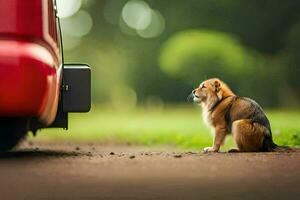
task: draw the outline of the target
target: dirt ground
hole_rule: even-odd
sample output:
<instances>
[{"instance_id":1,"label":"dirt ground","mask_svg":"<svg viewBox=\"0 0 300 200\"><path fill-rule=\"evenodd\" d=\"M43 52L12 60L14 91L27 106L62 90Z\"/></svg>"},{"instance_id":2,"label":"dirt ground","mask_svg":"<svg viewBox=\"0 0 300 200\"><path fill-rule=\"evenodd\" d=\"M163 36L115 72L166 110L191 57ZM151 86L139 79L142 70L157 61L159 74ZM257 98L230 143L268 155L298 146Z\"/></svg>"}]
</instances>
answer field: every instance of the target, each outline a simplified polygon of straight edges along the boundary
<instances>
[{"instance_id":1,"label":"dirt ground","mask_svg":"<svg viewBox=\"0 0 300 200\"><path fill-rule=\"evenodd\" d=\"M285 153L233 153L203 154L196 152L174 151L170 148L165 149L161 148L151 149L143 147L93 144L43 143L31 142L26 142L16 151L0 155L0 199L22 199L26 200L39 199L126 199L130 200L139 199L153 199L157 200L180 199L288 199L300 199L300 151Z\"/></svg>"}]
</instances>

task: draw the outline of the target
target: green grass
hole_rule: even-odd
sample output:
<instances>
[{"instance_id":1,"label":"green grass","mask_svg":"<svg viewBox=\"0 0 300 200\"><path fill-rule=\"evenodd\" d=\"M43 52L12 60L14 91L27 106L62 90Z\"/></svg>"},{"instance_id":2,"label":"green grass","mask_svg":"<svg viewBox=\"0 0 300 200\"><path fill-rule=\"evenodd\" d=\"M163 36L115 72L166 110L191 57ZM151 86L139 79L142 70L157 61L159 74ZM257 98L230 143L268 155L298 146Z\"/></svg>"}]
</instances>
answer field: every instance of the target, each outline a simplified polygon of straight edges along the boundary
<instances>
[{"instance_id":1,"label":"green grass","mask_svg":"<svg viewBox=\"0 0 300 200\"><path fill-rule=\"evenodd\" d=\"M110 109L107 107L94 106L91 112L87 114L74 114L70 116L68 131L57 129L46 129L39 132L38 139L45 140L69 140L99 142L109 142L125 144L129 143L133 144L148 145L172 145L177 147L193 149L200 149L206 146L211 146L212 138L211 130L203 124L199 108L192 106L172 106L161 109L153 109L139 108L134 110L126 111ZM275 111L268 111L267 114L270 120L273 132L275 142L281 145L287 145L296 146L300 145L300 112L294 111ZM230 135L223 149L227 149L234 145Z\"/></svg>"}]
</instances>

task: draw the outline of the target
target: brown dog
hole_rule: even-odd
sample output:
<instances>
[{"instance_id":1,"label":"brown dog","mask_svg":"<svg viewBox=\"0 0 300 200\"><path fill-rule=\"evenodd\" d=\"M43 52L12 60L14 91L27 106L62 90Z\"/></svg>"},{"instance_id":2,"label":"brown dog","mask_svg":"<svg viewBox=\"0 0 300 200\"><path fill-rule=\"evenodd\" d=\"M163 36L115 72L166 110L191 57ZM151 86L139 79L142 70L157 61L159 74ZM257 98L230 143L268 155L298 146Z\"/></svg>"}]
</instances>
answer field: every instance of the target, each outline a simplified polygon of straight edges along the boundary
<instances>
[{"instance_id":1,"label":"brown dog","mask_svg":"<svg viewBox=\"0 0 300 200\"><path fill-rule=\"evenodd\" d=\"M248 98L236 96L226 84L217 78L209 79L201 83L199 87L193 90L194 101L202 106L203 118L206 123L214 128L215 133L214 137L213 146L205 148L203 152L218 152L227 134L231 132L238 148L239 149L234 151L249 152L270 151L274 151L278 146L273 142L270 124L262 108L254 101Z\"/></svg>"}]
</instances>

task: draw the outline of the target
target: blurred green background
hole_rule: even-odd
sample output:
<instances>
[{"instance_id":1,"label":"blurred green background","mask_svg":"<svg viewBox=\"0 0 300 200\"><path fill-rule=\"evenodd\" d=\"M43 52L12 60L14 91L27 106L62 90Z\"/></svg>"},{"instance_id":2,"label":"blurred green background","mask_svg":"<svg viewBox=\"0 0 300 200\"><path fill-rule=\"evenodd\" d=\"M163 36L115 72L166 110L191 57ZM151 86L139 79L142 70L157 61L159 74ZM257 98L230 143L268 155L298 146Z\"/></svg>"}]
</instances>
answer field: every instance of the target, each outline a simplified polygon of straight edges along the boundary
<instances>
[{"instance_id":1,"label":"blurred green background","mask_svg":"<svg viewBox=\"0 0 300 200\"><path fill-rule=\"evenodd\" d=\"M202 80L213 77L219 77L230 85L236 94L253 98L267 109L276 142L281 144L300 145L300 80L300 1L290 0L254 0L250 1L236 0L187 0L183 1L161 0L57 0L63 35L65 62L81 62L90 64L92 68L92 76L93 108L90 114L72 115L70 121L70 135L57 130L51 131L42 131L39 138L87 140L102 142L149 144L169 144L189 148L200 148L211 144L210 130L203 125L200 115L200 110L186 101L188 95ZM230 140L228 145L233 145Z\"/></svg>"}]
</instances>

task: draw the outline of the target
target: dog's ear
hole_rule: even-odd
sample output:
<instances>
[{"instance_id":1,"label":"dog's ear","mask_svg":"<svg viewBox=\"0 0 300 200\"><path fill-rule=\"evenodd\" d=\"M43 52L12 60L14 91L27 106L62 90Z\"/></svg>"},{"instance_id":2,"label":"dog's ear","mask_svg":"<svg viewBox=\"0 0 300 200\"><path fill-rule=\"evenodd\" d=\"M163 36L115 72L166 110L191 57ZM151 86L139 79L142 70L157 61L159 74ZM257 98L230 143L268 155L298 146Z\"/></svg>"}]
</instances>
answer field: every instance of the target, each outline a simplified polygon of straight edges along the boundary
<instances>
[{"instance_id":1,"label":"dog's ear","mask_svg":"<svg viewBox=\"0 0 300 200\"><path fill-rule=\"evenodd\" d=\"M220 91L221 87L221 84L219 80L214 80L213 84L215 89L215 91L216 93Z\"/></svg>"},{"instance_id":2,"label":"dog's ear","mask_svg":"<svg viewBox=\"0 0 300 200\"><path fill-rule=\"evenodd\" d=\"M219 100L221 100L223 95L223 91L221 89L221 82L218 80L214 80L214 81L213 85L214 83L215 92Z\"/></svg>"}]
</instances>

